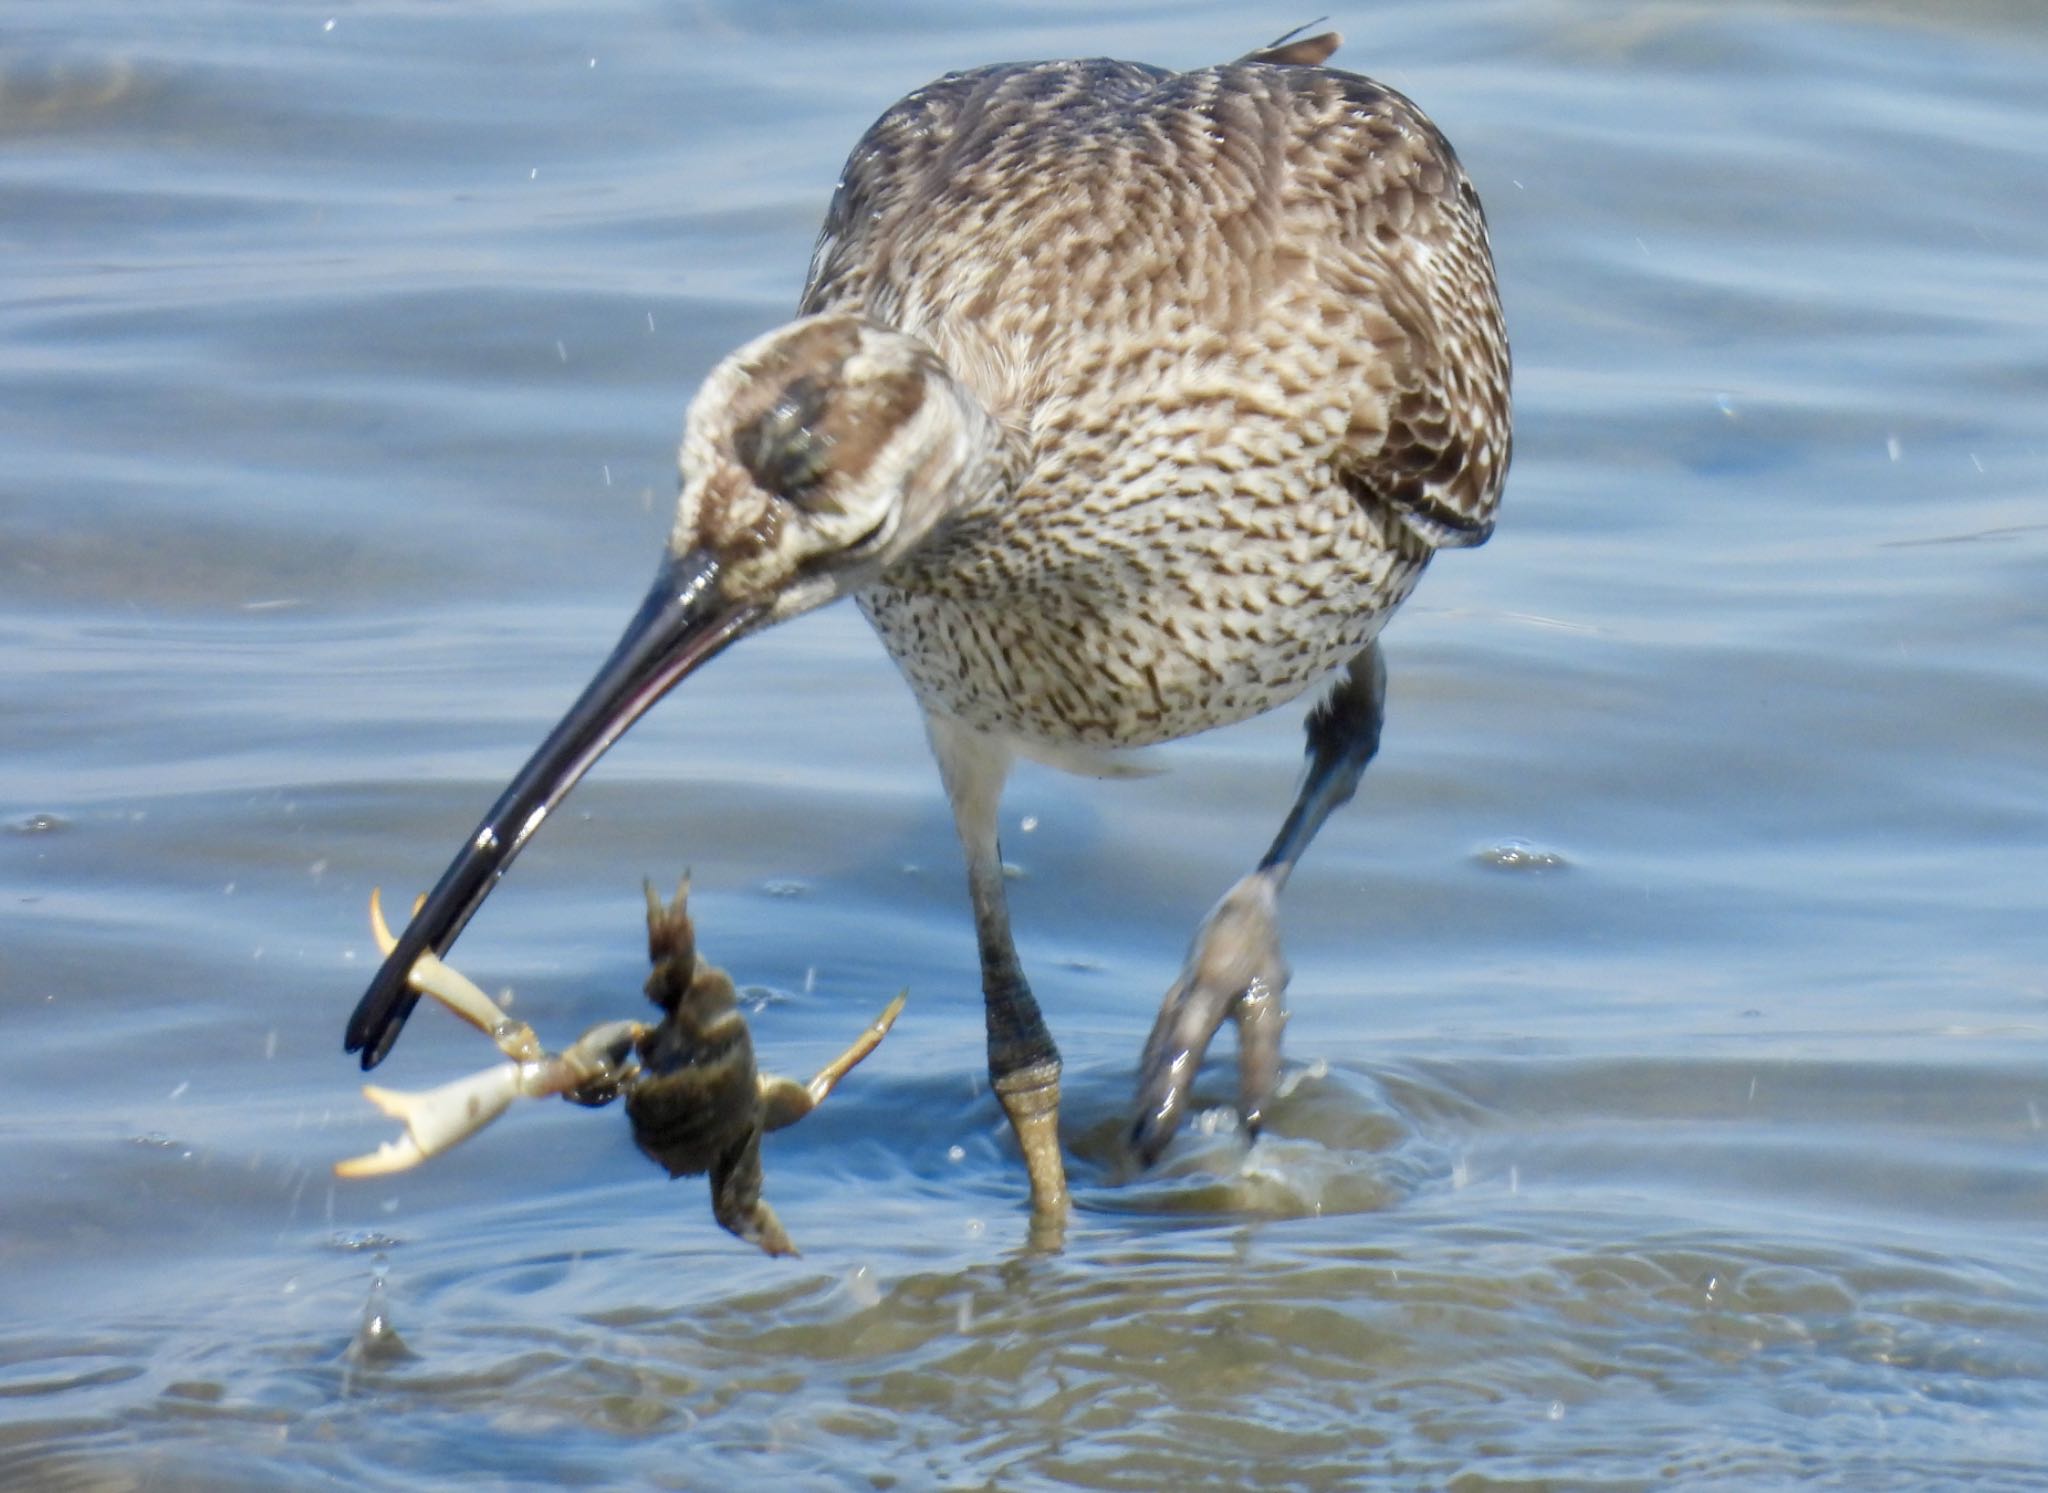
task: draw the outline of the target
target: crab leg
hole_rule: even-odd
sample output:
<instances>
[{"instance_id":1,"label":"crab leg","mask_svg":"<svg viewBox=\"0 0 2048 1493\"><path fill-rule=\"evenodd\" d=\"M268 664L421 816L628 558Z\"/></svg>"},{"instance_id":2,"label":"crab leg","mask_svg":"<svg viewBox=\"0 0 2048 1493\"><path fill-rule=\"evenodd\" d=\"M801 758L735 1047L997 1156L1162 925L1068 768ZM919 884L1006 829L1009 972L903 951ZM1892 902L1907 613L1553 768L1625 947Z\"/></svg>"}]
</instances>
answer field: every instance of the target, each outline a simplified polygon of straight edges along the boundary
<instances>
[{"instance_id":1,"label":"crab leg","mask_svg":"<svg viewBox=\"0 0 2048 1493\"><path fill-rule=\"evenodd\" d=\"M506 1062L427 1091L399 1091L366 1084L363 1094L382 1112L405 1123L405 1135L383 1144L374 1152L334 1164L335 1175L348 1178L382 1175L405 1170L469 1137L495 1120L521 1092L521 1063Z\"/></svg>"},{"instance_id":2,"label":"crab leg","mask_svg":"<svg viewBox=\"0 0 2048 1493\"><path fill-rule=\"evenodd\" d=\"M900 993L850 1046L818 1072L806 1085L798 1086L793 1080L766 1076L760 1079L763 1130L773 1132L796 1122L822 1102L849 1071L873 1052L895 1023L904 1006L908 991Z\"/></svg>"},{"instance_id":3,"label":"crab leg","mask_svg":"<svg viewBox=\"0 0 2048 1493\"><path fill-rule=\"evenodd\" d=\"M385 1114L404 1122L406 1134L371 1153L335 1164L335 1173L344 1177L377 1176L408 1169L474 1135L497 1119L517 1097L542 1098L565 1094L598 1083L616 1086L635 1041L645 1028L639 1023L618 1020L595 1027L564 1052L521 1062L505 1062L429 1090L409 1092L365 1085L364 1095Z\"/></svg>"},{"instance_id":4,"label":"crab leg","mask_svg":"<svg viewBox=\"0 0 2048 1493\"><path fill-rule=\"evenodd\" d=\"M429 951L420 953L407 977L414 990L431 996L456 1014L485 1032L513 1062L528 1062L544 1057L544 1052L531 1027L508 1016L478 986ZM370 898L372 932L380 952L388 957L397 944L382 914L379 889L373 888Z\"/></svg>"},{"instance_id":5,"label":"crab leg","mask_svg":"<svg viewBox=\"0 0 2048 1493\"><path fill-rule=\"evenodd\" d=\"M907 996L907 991L899 993L867 1029L840 1055L818 1072L806 1087L814 1105L823 1101L846 1073L872 1053L891 1029L903 1009Z\"/></svg>"},{"instance_id":6,"label":"crab leg","mask_svg":"<svg viewBox=\"0 0 2048 1493\"><path fill-rule=\"evenodd\" d=\"M478 1132L500 1117L514 1098L563 1094L594 1085L615 1085L642 1027L634 1022L610 1022L594 1028L561 1054L548 1055L529 1026L509 1017L477 985L431 953L421 953L408 975L409 983L489 1035L510 1060L426 1091L405 1091L365 1085L364 1095L384 1113L403 1122L406 1134L373 1152L335 1164L335 1173L346 1178L382 1175L411 1168ZM370 900L372 933L387 958L396 943L382 914L380 893L373 888Z\"/></svg>"}]
</instances>

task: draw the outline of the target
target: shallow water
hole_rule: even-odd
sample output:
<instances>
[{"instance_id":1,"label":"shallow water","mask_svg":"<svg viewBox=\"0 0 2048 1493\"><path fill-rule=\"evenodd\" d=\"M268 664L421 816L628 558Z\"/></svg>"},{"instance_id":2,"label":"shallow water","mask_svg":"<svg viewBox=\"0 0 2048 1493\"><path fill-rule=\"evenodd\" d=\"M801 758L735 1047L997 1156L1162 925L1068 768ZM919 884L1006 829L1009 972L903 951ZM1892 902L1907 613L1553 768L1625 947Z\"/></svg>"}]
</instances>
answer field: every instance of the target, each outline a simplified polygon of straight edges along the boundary
<instances>
[{"instance_id":1,"label":"shallow water","mask_svg":"<svg viewBox=\"0 0 2048 1493\"><path fill-rule=\"evenodd\" d=\"M1497 538L1439 563L1390 631L1391 717L1383 755L1289 890L1290 1074L1256 1147L1212 1109L1148 1175L1121 1157L1134 1057L1195 921L1266 843L1293 787L1298 711L1167 749L1165 777L1102 785L1026 768L1005 810L1021 946L1066 1052L1076 1215L1061 1253L1032 1249L1019 1168L983 1084L973 949L949 821L908 695L851 609L815 616L736 651L648 719L579 790L460 944L460 963L556 1040L637 1006L640 878L692 869L706 951L756 987L755 1041L772 1066L807 1073L907 984L903 1024L818 1116L769 1143L769 1192L805 1257L761 1260L712 1226L700 1183L662 1183L612 1115L533 1105L419 1174L338 1185L327 1166L386 1137L339 1035L370 965L367 890L425 885L615 636L660 542L681 404L720 352L787 314L843 151L882 106L949 66L1093 52L1192 66L1238 52L1300 17L1216 5L839 7L106 5L0 16L0 1020L0 1484L36 1488L574 1486L1402 1486L1492 1488L2048 1488L2048 515L2048 18L2030 4L1385 4L1344 16L1345 62L1413 94L1456 141L1488 204L1517 353L1518 456ZM422 1087L489 1058L473 1034L428 1011L380 1077ZM1202 1092L1228 1103L1227 1051Z\"/></svg>"}]
</instances>

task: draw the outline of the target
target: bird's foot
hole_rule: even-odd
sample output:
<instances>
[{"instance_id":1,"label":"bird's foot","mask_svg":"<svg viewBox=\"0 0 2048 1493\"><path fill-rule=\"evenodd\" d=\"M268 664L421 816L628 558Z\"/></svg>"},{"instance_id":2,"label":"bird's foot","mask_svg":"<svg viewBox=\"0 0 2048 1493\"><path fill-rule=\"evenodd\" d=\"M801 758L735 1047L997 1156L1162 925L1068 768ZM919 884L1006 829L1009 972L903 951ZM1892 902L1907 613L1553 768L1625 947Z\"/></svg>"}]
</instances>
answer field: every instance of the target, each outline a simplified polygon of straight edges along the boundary
<instances>
[{"instance_id":1,"label":"bird's foot","mask_svg":"<svg viewBox=\"0 0 2048 1493\"><path fill-rule=\"evenodd\" d=\"M1194 1079L1215 1032L1227 1018L1239 1025L1239 1111L1249 1135L1256 1136L1278 1075L1281 1032L1285 1022L1284 994L1289 975L1277 929L1278 876L1274 869L1262 869L1243 878L1218 901L1196 934L1180 975L1166 994L1141 1061L1133 1145L1145 1165L1156 1161L1181 1123Z\"/></svg>"},{"instance_id":2,"label":"bird's foot","mask_svg":"<svg viewBox=\"0 0 2048 1493\"><path fill-rule=\"evenodd\" d=\"M993 1077L992 1084L1016 1134L1026 1163L1035 1218L1063 1220L1069 1205L1058 1131L1058 1115L1061 1067L1057 1058Z\"/></svg>"}]
</instances>

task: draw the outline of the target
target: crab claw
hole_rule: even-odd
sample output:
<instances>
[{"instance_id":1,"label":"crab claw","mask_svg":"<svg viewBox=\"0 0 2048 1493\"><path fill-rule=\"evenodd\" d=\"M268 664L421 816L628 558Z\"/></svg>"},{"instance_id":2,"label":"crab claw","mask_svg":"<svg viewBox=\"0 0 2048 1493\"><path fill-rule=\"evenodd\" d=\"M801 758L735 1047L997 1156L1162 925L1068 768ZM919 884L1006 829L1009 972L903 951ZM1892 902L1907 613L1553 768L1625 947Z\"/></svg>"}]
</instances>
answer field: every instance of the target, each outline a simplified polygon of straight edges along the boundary
<instances>
[{"instance_id":1,"label":"crab claw","mask_svg":"<svg viewBox=\"0 0 2048 1493\"><path fill-rule=\"evenodd\" d=\"M386 1142L374 1152L334 1164L335 1174L347 1178L383 1175L407 1169L450 1148L489 1125L522 1093L523 1064L509 1061L429 1090L410 1092L365 1085L363 1093L382 1112L405 1123L406 1133L396 1141Z\"/></svg>"},{"instance_id":2,"label":"crab claw","mask_svg":"<svg viewBox=\"0 0 2048 1493\"><path fill-rule=\"evenodd\" d=\"M543 1056L541 1045L529 1025L511 1018L475 984L428 950L418 955L407 977L412 988L430 996L489 1035L504 1053L516 1062L530 1062ZM369 898L373 937L381 953L388 957L397 945L381 911L380 889L374 887Z\"/></svg>"}]
</instances>

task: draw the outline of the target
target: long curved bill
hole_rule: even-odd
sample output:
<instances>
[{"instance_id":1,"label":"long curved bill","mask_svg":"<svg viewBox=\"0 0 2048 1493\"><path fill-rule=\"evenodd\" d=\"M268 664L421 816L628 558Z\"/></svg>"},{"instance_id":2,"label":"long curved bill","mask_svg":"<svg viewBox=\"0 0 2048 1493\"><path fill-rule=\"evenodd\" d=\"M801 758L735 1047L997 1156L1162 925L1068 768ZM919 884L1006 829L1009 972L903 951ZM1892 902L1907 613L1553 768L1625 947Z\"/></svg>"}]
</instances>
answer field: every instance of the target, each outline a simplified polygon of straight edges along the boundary
<instances>
[{"instance_id":1,"label":"long curved bill","mask_svg":"<svg viewBox=\"0 0 2048 1493\"><path fill-rule=\"evenodd\" d=\"M667 691L745 632L761 617L758 606L729 604L720 594L718 562L701 551L666 558L649 593L599 672L502 794L414 915L353 1012L346 1031L346 1051L361 1052L363 1069L373 1069L387 1054L420 996L408 978L422 954L443 955L547 815L610 745Z\"/></svg>"}]
</instances>

